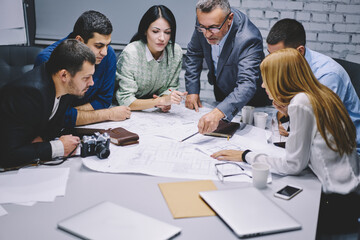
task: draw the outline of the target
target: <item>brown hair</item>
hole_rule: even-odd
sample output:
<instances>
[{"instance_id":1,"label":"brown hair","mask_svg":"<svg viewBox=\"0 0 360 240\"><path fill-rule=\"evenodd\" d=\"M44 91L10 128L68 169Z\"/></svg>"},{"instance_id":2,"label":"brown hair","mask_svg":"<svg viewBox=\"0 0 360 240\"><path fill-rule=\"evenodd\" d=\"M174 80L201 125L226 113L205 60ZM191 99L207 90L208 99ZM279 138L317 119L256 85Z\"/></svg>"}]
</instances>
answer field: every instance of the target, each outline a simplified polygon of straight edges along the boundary
<instances>
[{"instance_id":1,"label":"brown hair","mask_svg":"<svg viewBox=\"0 0 360 240\"><path fill-rule=\"evenodd\" d=\"M339 97L332 91L317 80L306 60L297 50L290 48L286 48L268 55L261 64L260 67L263 80L268 90L272 96L275 102L284 105L288 105L293 97L299 93L304 92L308 97L313 109L319 131L321 135L324 139L328 147L334 151L339 152L340 155L352 153L356 146L356 130L354 125L349 116L347 111ZM333 141L328 140L327 132L333 136Z\"/></svg>"}]
</instances>

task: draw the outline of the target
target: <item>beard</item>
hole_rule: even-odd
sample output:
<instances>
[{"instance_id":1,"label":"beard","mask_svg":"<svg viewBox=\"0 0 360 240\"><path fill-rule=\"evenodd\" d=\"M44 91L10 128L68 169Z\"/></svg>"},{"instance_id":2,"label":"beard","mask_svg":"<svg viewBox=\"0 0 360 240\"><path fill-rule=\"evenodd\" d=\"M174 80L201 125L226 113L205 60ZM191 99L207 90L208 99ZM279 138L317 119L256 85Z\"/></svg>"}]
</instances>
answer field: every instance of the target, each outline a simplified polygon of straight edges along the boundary
<instances>
[{"instance_id":1,"label":"beard","mask_svg":"<svg viewBox=\"0 0 360 240\"><path fill-rule=\"evenodd\" d=\"M70 80L68 86L68 91L70 95L73 95L79 98L79 99L83 98L88 88L86 88L82 90L81 90L74 84L73 80Z\"/></svg>"}]
</instances>

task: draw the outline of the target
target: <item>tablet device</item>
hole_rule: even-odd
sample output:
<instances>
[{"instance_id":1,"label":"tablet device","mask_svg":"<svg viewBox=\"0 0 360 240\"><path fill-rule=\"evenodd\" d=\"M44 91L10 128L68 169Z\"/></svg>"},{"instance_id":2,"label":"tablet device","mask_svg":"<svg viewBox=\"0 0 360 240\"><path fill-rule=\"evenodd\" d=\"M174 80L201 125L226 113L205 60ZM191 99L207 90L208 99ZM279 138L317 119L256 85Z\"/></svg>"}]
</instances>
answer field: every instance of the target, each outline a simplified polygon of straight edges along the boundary
<instances>
[{"instance_id":1,"label":"tablet device","mask_svg":"<svg viewBox=\"0 0 360 240\"><path fill-rule=\"evenodd\" d=\"M180 233L181 229L177 227L142 214L120 206L110 202L103 202L82 212L76 214L58 223L58 228L59 228L79 237L85 239L105 239L109 240L114 239L125 239L129 240L134 239L169 239Z\"/></svg>"},{"instance_id":2,"label":"tablet device","mask_svg":"<svg viewBox=\"0 0 360 240\"><path fill-rule=\"evenodd\" d=\"M221 190L205 192L200 192L200 195L206 202L218 215L233 231L238 237L252 237L267 234L287 231L301 229L301 225L293 218L278 206L265 196L258 190L252 187L248 188L239 188L227 190Z\"/></svg>"}]
</instances>

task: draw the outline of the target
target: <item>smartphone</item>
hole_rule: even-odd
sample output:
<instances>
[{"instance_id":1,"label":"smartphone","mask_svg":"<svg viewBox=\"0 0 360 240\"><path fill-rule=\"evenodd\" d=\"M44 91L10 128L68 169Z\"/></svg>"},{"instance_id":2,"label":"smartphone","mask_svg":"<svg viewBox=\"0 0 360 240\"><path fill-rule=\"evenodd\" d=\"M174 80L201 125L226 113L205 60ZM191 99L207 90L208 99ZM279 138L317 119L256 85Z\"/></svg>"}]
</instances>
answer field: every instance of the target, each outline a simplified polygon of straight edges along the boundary
<instances>
[{"instance_id":1,"label":"smartphone","mask_svg":"<svg viewBox=\"0 0 360 240\"><path fill-rule=\"evenodd\" d=\"M291 185L287 185L281 189L274 194L275 197L278 197L283 199L288 200L292 198L300 192L302 191L302 188L295 186Z\"/></svg>"}]
</instances>

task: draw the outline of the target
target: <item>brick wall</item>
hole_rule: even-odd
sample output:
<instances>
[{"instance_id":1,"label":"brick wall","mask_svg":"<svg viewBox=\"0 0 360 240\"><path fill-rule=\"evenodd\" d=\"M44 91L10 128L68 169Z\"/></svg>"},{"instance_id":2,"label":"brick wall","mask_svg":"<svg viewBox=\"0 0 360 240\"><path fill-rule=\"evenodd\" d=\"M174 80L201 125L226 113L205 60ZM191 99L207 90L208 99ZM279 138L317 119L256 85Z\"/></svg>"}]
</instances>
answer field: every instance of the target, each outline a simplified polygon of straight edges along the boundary
<instances>
[{"instance_id":1,"label":"brick wall","mask_svg":"<svg viewBox=\"0 0 360 240\"><path fill-rule=\"evenodd\" d=\"M334 58L344 59L353 62L360 63L360 0L304 0L300 1L282 0L229 0L231 6L247 14L253 23L259 28L264 39L264 51L267 55L266 47L267 48L265 40L271 27L279 20L285 18L292 18L297 20L303 24L305 28L307 37L307 47ZM206 72L201 75L201 91L200 93L202 98L213 98L213 88L207 81ZM181 89L185 89L185 85L183 76L184 72L183 70L180 75Z\"/></svg>"},{"instance_id":2,"label":"brick wall","mask_svg":"<svg viewBox=\"0 0 360 240\"><path fill-rule=\"evenodd\" d=\"M264 47L266 50L266 44L265 40L270 28L280 19L287 18L294 18L304 25L307 35L307 46L312 49L325 54L331 57L343 59L354 62L360 63L360 0L325 0L321 1L317 0L304 0L300 1L280 0L273 0L269 1L261 0L229 0L232 7L236 8L247 14L251 20L260 30L264 39Z\"/></svg>"}]
</instances>

